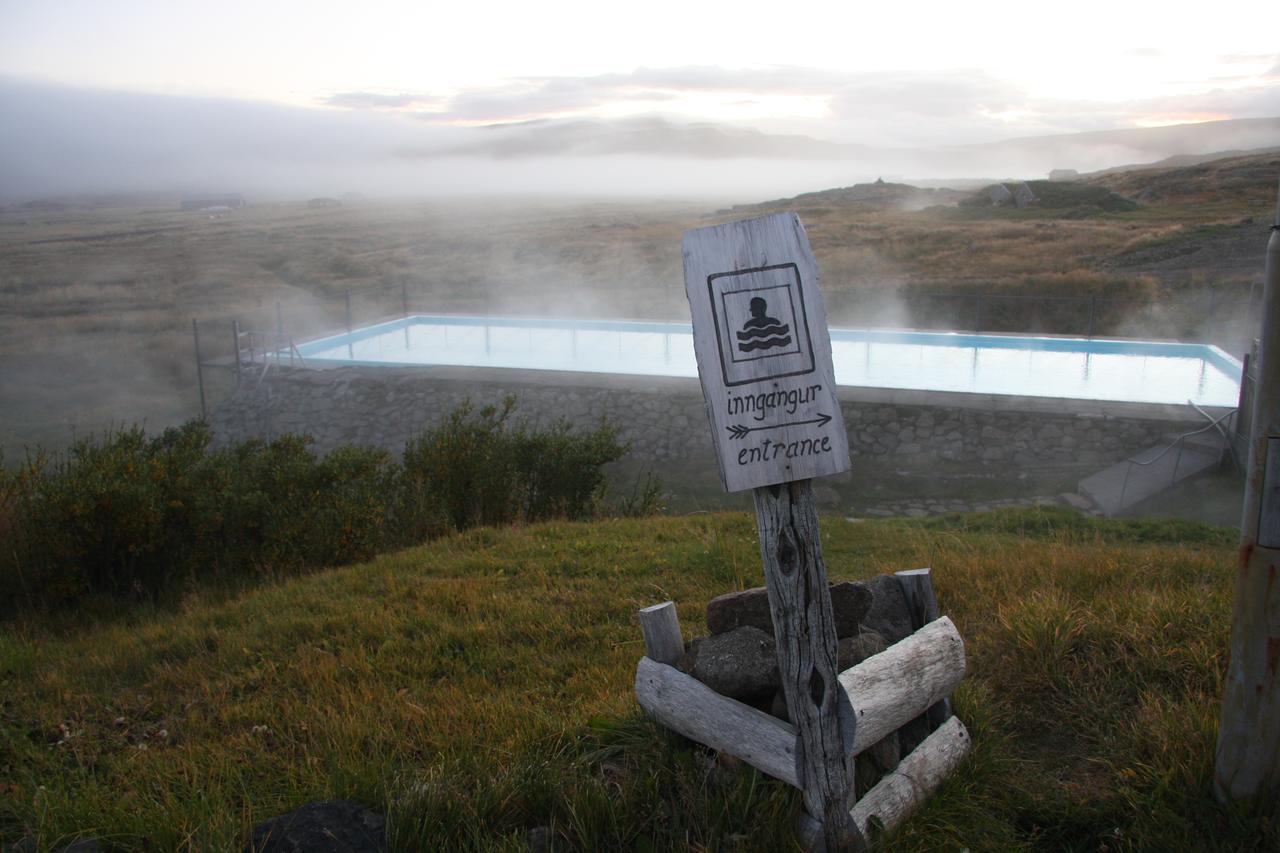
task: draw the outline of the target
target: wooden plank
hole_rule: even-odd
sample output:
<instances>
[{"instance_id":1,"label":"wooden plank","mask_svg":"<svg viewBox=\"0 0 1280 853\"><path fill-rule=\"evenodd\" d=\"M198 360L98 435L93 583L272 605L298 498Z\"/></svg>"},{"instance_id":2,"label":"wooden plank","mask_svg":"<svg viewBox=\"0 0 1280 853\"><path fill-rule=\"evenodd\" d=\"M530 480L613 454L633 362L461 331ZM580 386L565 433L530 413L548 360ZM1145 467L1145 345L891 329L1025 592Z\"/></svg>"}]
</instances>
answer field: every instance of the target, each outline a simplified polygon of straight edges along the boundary
<instances>
[{"instance_id":1,"label":"wooden plank","mask_svg":"<svg viewBox=\"0 0 1280 853\"><path fill-rule=\"evenodd\" d=\"M939 618L940 612L932 582L931 568L920 568L895 572L895 576L903 590L912 617L913 627L917 630ZM944 698L929 708L927 713L929 728L934 730L953 714L950 699Z\"/></svg>"},{"instance_id":2,"label":"wooden plank","mask_svg":"<svg viewBox=\"0 0 1280 853\"><path fill-rule=\"evenodd\" d=\"M754 494L762 560L775 635L777 660L789 716L799 733L801 755L798 773L807 811L822 821L823 841L828 852L865 848L848 812L855 798L853 745L857 723L848 698L838 679L836 633L811 483L802 481L756 489Z\"/></svg>"},{"instance_id":3,"label":"wooden plank","mask_svg":"<svg viewBox=\"0 0 1280 853\"><path fill-rule=\"evenodd\" d=\"M639 611L639 619L648 658L663 664L675 665L684 654L684 645L675 605L671 600L663 603L644 608Z\"/></svg>"},{"instance_id":4,"label":"wooden plank","mask_svg":"<svg viewBox=\"0 0 1280 853\"><path fill-rule=\"evenodd\" d=\"M950 618L941 617L907 638L841 674L838 681L847 693L855 711L857 723L853 743L855 754L863 751L902 726L951 693L963 677L966 666L963 641Z\"/></svg>"},{"instance_id":5,"label":"wooden plank","mask_svg":"<svg viewBox=\"0 0 1280 853\"><path fill-rule=\"evenodd\" d=\"M932 795L946 778L953 773L970 750L971 742L968 732L958 718L952 717L902 760L894 771L888 774L856 803L851 812L852 818L865 838L874 838L881 833L893 832ZM802 836L812 845L820 828L812 820L802 820L800 828Z\"/></svg>"},{"instance_id":6,"label":"wooden plank","mask_svg":"<svg viewBox=\"0 0 1280 853\"><path fill-rule=\"evenodd\" d=\"M694 346L723 483L729 492L847 471L850 467L847 439L837 397L824 304L818 286L818 270L803 227L795 213L786 213L687 231L683 241L684 274L693 327Z\"/></svg>"},{"instance_id":7,"label":"wooden plank","mask_svg":"<svg viewBox=\"0 0 1280 853\"><path fill-rule=\"evenodd\" d=\"M639 704L664 726L702 744L734 756L767 774L799 788L797 770L797 735L795 727L766 713L719 694L700 682L668 665L643 657L637 668L635 686Z\"/></svg>"}]
</instances>

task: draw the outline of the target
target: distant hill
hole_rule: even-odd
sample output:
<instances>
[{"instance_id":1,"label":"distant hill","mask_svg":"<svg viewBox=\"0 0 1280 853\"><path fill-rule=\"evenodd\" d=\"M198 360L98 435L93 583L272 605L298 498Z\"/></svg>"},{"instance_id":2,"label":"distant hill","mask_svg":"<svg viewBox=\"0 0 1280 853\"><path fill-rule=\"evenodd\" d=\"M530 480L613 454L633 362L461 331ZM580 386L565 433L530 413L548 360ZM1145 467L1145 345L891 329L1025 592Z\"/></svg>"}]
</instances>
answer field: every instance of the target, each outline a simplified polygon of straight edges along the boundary
<instances>
[{"instance_id":1,"label":"distant hill","mask_svg":"<svg viewBox=\"0 0 1280 853\"><path fill-rule=\"evenodd\" d=\"M1266 204L1275 202L1280 166L1280 149L1270 149L1265 152L1219 158L1187 165L1167 166L1157 163L1149 166L1107 171L1084 176L1078 182L1109 190L1144 203L1180 203L1222 199L1227 195L1247 204Z\"/></svg>"},{"instance_id":2,"label":"distant hill","mask_svg":"<svg viewBox=\"0 0 1280 853\"><path fill-rule=\"evenodd\" d=\"M1017 138L997 142L950 149L954 152L969 152L974 160L991 161L993 157L1002 157L1013 163L1051 160L1056 168L1074 168L1082 172L1111 167L1118 162L1150 162L1167 158L1233 150L1254 151L1274 147L1280 138L1280 118L1238 119L1164 126ZM1019 171L1012 169L995 174L1010 174ZM1104 165L1098 160L1111 161Z\"/></svg>"},{"instance_id":3,"label":"distant hill","mask_svg":"<svg viewBox=\"0 0 1280 853\"><path fill-rule=\"evenodd\" d=\"M925 188L903 183L886 182L879 180L875 182L857 184L847 187L804 193L793 197L768 201L755 204L734 206L731 210L735 212L768 211L778 209L812 209L821 207L858 208L866 210L916 210L933 205L953 203L965 194L953 190Z\"/></svg>"},{"instance_id":4,"label":"distant hill","mask_svg":"<svg viewBox=\"0 0 1280 853\"><path fill-rule=\"evenodd\" d=\"M1259 156L1280 153L1280 146L1260 149L1242 150L1237 149L1201 154L1176 155L1149 163L1137 163L1121 165L1081 175L1076 179L1086 179L1119 172L1156 169L1174 168L1198 165L1224 159Z\"/></svg>"}]
</instances>

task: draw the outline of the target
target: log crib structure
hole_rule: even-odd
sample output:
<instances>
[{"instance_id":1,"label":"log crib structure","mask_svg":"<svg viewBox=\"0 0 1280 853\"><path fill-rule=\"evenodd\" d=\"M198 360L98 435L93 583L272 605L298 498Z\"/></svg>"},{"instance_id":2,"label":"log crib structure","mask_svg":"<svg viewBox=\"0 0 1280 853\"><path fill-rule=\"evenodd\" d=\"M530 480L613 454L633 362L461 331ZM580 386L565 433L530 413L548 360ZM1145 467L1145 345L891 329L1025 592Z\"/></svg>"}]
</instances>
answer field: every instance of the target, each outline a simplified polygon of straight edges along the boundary
<instances>
[{"instance_id":1,"label":"log crib structure","mask_svg":"<svg viewBox=\"0 0 1280 853\"><path fill-rule=\"evenodd\" d=\"M952 714L948 698L965 673L964 641L949 617L939 616L929 568L895 573L913 616L914 634L837 675L839 689L847 698L855 723L838 768L809 768L810 775L824 776L831 769L847 774L848 815L853 825L851 849L858 849L880 833L892 832L937 789L967 755L971 740L963 723ZM674 602L668 601L638 611L646 650L637 667L635 688L640 707L666 727L715 750L730 754L768 775L801 789L805 788L804 749L797 726L715 691L675 666L686 651ZM856 797L852 772L853 758L921 715L927 715L934 730L871 789ZM806 798L806 813L800 819L799 833L812 850L826 849L821 815Z\"/></svg>"}]
</instances>

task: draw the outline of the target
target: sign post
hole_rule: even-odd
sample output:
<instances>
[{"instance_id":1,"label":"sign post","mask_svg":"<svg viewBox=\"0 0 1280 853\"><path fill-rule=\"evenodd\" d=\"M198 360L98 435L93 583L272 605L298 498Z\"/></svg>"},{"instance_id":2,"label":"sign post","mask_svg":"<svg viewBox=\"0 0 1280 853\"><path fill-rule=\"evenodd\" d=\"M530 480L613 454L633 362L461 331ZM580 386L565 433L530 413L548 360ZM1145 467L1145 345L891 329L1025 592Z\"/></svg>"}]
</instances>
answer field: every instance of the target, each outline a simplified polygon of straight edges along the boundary
<instances>
[{"instance_id":1,"label":"sign post","mask_svg":"<svg viewBox=\"0 0 1280 853\"><path fill-rule=\"evenodd\" d=\"M854 802L854 740L856 721L847 693L838 682L836 633L810 478L849 470L847 439L836 394L829 336L815 261L801 222L792 212L685 232L683 244L684 273L693 326L694 345L722 480L727 491L754 490L760 546L787 710L798 731L796 770L807 812L822 825L821 837L828 852L865 849L865 842L850 812Z\"/></svg>"}]
</instances>

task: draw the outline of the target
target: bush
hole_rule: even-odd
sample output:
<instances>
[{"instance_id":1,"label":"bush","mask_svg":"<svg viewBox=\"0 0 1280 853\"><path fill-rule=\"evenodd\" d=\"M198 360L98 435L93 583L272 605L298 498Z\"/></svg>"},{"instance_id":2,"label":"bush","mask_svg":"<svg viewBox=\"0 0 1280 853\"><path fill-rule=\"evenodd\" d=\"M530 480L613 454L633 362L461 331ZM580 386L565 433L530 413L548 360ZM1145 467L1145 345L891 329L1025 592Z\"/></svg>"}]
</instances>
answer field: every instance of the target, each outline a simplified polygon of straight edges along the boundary
<instances>
[{"instance_id":1,"label":"bush","mask_svg":"<svg viewBox=\"0 0 1280 853\"><path fill-rule=\"evenodd\" d=\"M509 396L501 406L486 406L477 412L467 400L440 424L409 441L404 454L402 490L406 504L420 508L435 501L440 513L455 530L480 525L542 520L553 517L582 518L593 514L607 482L602 467L622 457L627 448L618 442L616 430L604 422L594 431L576 436L564 420L541 432L511 421L516 401Z\"/></svg>"},{"instance_id":2,"label":"bush","mask_svg":"<svg viewBox=\"0 0 1280 853\"><path fill-rule=\"evenodd\" d=\"M279 575L366 559L387 548L418 543L453 529L556 517L583 518L597 511L605 486L604 466L626 452L609 425L578 436L563 422L543 431L512 423L513 398L501 405L476 411L467 402L409 443L399 465L383 450L346 446L318 458L308 436L289 435L211 451L211 433L203 422L193 421L150 439L137 427L95 439L83 439L55 458L38 452L15 469L0 466L0 601L67 602L90 592L157 594L180 580L268 574Z\"/></svg>"}]
</instances>

